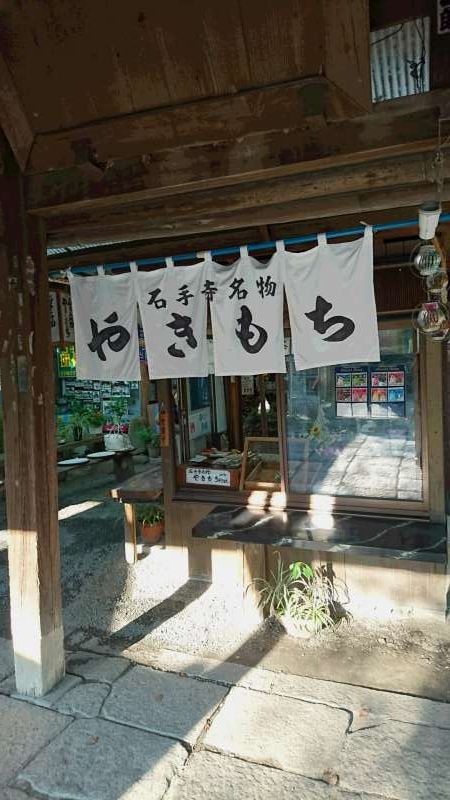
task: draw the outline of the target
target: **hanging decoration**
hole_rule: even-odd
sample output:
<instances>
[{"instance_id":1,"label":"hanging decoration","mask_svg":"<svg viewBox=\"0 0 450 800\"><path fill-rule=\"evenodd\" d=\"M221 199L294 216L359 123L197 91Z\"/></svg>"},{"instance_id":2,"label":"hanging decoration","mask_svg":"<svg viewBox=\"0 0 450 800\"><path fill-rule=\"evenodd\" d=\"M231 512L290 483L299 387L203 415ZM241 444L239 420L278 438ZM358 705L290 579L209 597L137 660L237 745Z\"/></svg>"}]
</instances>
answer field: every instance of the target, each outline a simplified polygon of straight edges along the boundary
<instances>
[{"instance_id":1,"label":"hanging decoration","mask_svg":"<svg viewBox=\"0 0 450 800\"><path fill-rule=\"evenodd\" d=\"M434 341L441 342L450 340L450 310L448 300L448 280L445 253L436 237L426 243L420 242L413 251L411 258L411 263L415 271L422 279L427 298L413 313L413 325L419 332Z\"/></svg>"},{"instance_id":2,"label":"hanging decoration","mask_svg":"<svg viewBox=\"0 0 450 800\"><path fill-rule=\"evenodd\" d=\"M129 274L105 276L103 267L99 267L97 276L79 277L68 271L72 302L76 344L76 367L78 379L110 381L121 380L140 381L140 371L138 341L137 310L133 283Z\"/></svg>"},{"instance_id":3,"label":"hanging decoration","mask_svg":"<svg viewBox=\"0 0 450 800\"><path fill-rule=\"evenodd\" d=\"M285 372L283 321L283 266L284 252L280 253L281 245L277 244L277 251L267 264L263 264L248 255L247 247L240 248L240 258L228 267L210 261L204 291L209 302L212 324L214 352L215 374L219 376L237 375L241 376Z\"/></svg>"},{"instance_id":4,"label":"hanging decoration","mask_svg":"<svg viewBox=\"0 0 450 800\"><path fill-rule=\"evenodd\" d=\"M165 268L149 272L138 272L135 262L130 264L144 332L150 379L189 377L206 377L208 373L208 357L206 327L207 321L207 304L204 291L206 262L188 267L174 267L172 259L167 259Z\"/></svg>"},{"instance_id":5,"label":"hanging decoration","mask_svg":"<svg viewBox=\"0 0 450 800\"><path fill-rule=\"evenodd\" d=\"M366 226L363 237L348 243L327 244L325 233L318 236L318 246L308 251L300 253L285 252L285 283L289 312L293 351L296 369L301 370L344 363L367 362L376 362L380 360L377 318L373 284L373 235L371 226Z\"/></svg>"}]
</instances>

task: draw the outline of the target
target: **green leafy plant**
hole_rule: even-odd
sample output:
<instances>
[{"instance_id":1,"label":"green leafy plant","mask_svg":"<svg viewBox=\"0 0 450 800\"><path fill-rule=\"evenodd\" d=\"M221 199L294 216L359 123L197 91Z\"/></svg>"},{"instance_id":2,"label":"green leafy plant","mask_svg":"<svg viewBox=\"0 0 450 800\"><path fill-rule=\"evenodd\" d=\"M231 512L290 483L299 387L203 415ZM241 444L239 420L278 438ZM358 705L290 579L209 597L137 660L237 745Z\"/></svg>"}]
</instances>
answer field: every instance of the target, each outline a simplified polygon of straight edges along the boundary
<instances>
[{"instance_id":1,"label":"green leafy plant","mask_svg":"<svg viewBox=\"0 0 450 800\"><path fill-rule=\"evenodd\" d=\"M106 422L106 418L100 409L93 407L87 407L84 416L86 421L89 426L96 427L100 427Z\"/></svg>"},{"instance_id":2,"label":"green leafy plant","mask_svg":"<svg viewBox=\"0 0 450 800\"><path fill-rule=\"evenodd\" d=\"M140 506L137 515L137 520L139 524L146 525L154 525L164 520L164 509L158 506L152 505L146 505L144 506Z\"/></svg>"},{"instance_id":3,"label":"green leafy plant","mask_svg":"<svg viewBox=\"0 0 450 800\"><path fill-rule=\"evenodd\" d=\"M141 425L135 429L135 434L140 440L143 446L149 445L150 447L159 448L160 446L160 437L159 433L149 426Z\"/></svg>"},{"instance_id":4,"label":"green leafy plant","mask_svg":"<svg viewBox=\"0 0 450 800\"><path fill-rule=\"evenodd\" d=\"M272 571L268 579L257 579L260 597L259 606L282 620L286 618L292 622L294 627L300 628L304 626L316 633L324 628L333 626L337 622L339 604L335 583L331 581L322 568L314 568L304 562L298 561L285 566L279 555L276 570Z\"/></svg>"},{"instance_id":5,"label":"green leafy plant","mask_svg":"<svg viewBox=\"0 0 450 800\"><path fill-rule=\"evenodd\" d=\"M124 416L126 412L126 401L123 399L117 399L110 402L109 407L109 416L113 425L117 428L117 431L120 431L120 427Z\"/></svg>"}]
</instances>

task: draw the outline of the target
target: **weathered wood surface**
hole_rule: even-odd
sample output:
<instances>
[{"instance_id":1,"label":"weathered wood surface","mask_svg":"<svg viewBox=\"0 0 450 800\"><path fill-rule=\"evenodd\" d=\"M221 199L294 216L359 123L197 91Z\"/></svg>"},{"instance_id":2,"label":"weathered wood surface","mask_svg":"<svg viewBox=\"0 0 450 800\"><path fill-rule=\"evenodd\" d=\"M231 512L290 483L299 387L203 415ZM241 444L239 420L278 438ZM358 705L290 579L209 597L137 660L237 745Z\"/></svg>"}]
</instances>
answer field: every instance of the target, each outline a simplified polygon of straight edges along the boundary
<instances>
[{"instance_id":1,"label":"weathered wood surface","mask_svg":"<svg viewBox=\"0 0 450 800\"><path fill-rule=\"evenodd\" d=\"M70 142L58 145L59 137L79 136L76 132L52 134L49 139L38 137L31 158L31 168L42 174L30 175L27 181L27 208L50 215L68 211L108 208L119 203L128 203L195 190L203 190L237 183L263 180L370 161L434 151L436 147L437 121L450 103L450 89L379 104L374 113L347 120L326 124L322 117L305 120L290 108L288 124L282 125L280 119L266 120L266 129L261 126L262 112L255 118L255 109L250 109L238 135L231 123L224 128L224 117L228 119L230 99L222 101L220 132L205 126L205 142L191 119L191 141L184 134L184 144L178 135L168 136L165 125L159 150L155 143L157 119L146 119L146 115L113 121L106 126L96 125L81 135L89 138L105 169L104 174L87 175L76 166L75 156ZM51 153L52 161L36 161L40 147ZM56 163L54 152L61 152L62 147L67 155ZM199 125L202 130L203 111L198 109Z\"/></svg>"},{"instance_id":2,"label":"weathered wood surface","mask_svg":"<svg viewBox=\"0 0 450 800\"><path fill-rule=\"evenodd\" d=\"M125 503L144 502L150 502L162 496L163 484L162 478L161 465L159 464L150 467L144 471L130 478L118 486L111 489L110 494L113 499Z\"/></svg>"},{"instance_id":3,"label":"weathered wood surface","mask_svg":"<svg viewBox=\"0 0 450 800\"><path fill-rule=\"evenodd\" d=\"M17 162L22 172L25 170L34 139L34 135L20 97L15 86L8 67L0 53L0 126L8 140Z\"/></svg>"},{"instance_id":4,"label":"weathered wood surface","mask_svg":"<svg viewBox=\"0 0 450 800\"><path fill-rule=\"evenodd\" d=\"M41 223L33 218L26 229L20 176L12 169L0 177L0 197L4 220L4 247L0 250L3 293L1 312L6 335L2 342L1 366L6 454L6 481L11 609L11 622L16 672L16 684L19 692L32 695L44 695L64 675L64 658L60 577L53 363L50 333L48 285L45 261L45 238Z\"/></svg>"},{"instance_id":5,"label":"weathered wood surface","mask_svg":"<svg viewBox=\"0 0 450 800\"><path fill-rule=\"evenodd\" d=\"M57 4L35 3L29 2L3 4L1 48L36 132L73 128L89 121L102 121L144 110L182 104L201 99L233 95L251 88L283 83L321 74L331 78L342 95L342 106L353 107L370 104L370 85L368 81L368 4L363 0L318 0L300 3L296 0L229 0L224 8L223 0L196 0L195 4L173 0L147 7L138 0L115 4L85 0L62 0Z\"/></svg>"}]
</instances>

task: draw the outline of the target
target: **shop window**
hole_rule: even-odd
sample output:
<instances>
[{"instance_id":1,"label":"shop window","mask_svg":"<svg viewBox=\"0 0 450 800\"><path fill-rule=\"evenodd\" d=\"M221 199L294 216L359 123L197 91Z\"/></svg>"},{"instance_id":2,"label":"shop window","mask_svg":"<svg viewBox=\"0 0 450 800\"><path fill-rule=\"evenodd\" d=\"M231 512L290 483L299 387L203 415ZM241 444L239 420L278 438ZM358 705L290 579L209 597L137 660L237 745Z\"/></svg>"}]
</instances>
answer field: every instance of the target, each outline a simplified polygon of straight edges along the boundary
<instances>
[{"instance_id":1,"label":"shop window","mask_svg":"<svg viewBox=\"0 0 450 800\"><path fill-rule=\"evenodd\" d=\"M408 329L380 330L381 360L379 364L353 364L296 372L292 356L287 356L286 393L286 430L289 491L291 495L307 494L418 501L423 499L418 357L414 332Z\"/></svg>"},{"instance_id":2,"label":"shop window","mask_svg":"<svg viewBox=\"0 0 450 800\"><path fill-rule=\"evenodd\" d=\"M279 489L280 479L280 464L277 413L277 392L275 375L236 377L220 377L211 374L208 378L193 378L171 382L174 405L175 436L178 482L180 486L210 487L239 490L246 489L246 479L250 481L253 489L258 480L258 471L265 484L273 482L273 489Z\"/></svg>"}]
</instances>

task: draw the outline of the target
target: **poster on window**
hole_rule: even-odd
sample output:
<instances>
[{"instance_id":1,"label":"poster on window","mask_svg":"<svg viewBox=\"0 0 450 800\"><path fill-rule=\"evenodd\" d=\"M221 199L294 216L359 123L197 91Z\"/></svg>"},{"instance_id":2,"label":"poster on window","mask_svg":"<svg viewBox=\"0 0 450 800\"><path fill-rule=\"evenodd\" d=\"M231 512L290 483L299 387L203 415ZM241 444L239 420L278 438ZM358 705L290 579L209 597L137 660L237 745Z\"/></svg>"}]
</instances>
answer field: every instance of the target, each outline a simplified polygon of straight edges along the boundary
<instances>
[{"instance_id":1,"label":"poster on window","mask_svg":"<svg viewBox=\"0 0 450 800\"><path fill-rule=\"evenodd\" d=\"M318 246L302 253L285 252L285 284L292 338L292 350L297 371L318 367L359 362L378 362L380 358L377 319L373 283L373 241L372 228L367 226L363 237L351 242L327 244L325 234L318 235Z\"/></svg>"},{"instance_id":2,"label":"poster on window","mask_svg":"<svg viewBox=\"0 0 450 800\"><path fill-rule=\"evenodd\" d=\"M242 376L272 373L282 373L286 371L284 349L283 316L283 253L277 250L268 263L263 264L248 255L247 248L242 247L239 259L229 266L224 266L210 262L205 287L210 306L213 334L215 374L219 376L237 375Z\"/></svg>"},{"instance_id":3,"label":"poster on window","mask_svg":"<svg viewBox=\"0 0 450 800\"><path fill-rule=\"evenodd\" d=\"M389 418L404 417L406 413L405 378L405 365L393 366L379 367L371 371L371 416L374 418Z\"/></svg>"},{"instance_id":4,"label":"poster on window","mask_svg":"<svg viewBox=\"0 0 450 800\"><path fill-rule=\"evenodd\" d=\"M336 413L336 417L352 417L367 418L369 415L369 407L370 403L368 383L369 381L367 368L359 367L354 368L345 366L346 367L339 367L335 369L335 391Z\"/></svg>"},{"instance_id":5,"label":"poster on window","mask_svg":"<svg viewBox=\"0 0 450 800\"><path fill-rule=\"evenodd\" d=\"M77 378L83 379L109 381L122 380L140 380L137 317L137 308L133 283L129 274L115 276L105 275L100 267L97 276L79 276L69 273L76 343L76 364Z\"/></svg>"},{"instance_id":6,"label":"poster on window","mask_svg":"<svg viewBox=\"0 0 450 800\"><path fill-rule=\"evenodd\" d=\"M174 266L171 259L167 259L167 267L149 272L138 271L135 264L131 264L145 341L150 379L201 377L208 377L208 351L206 330L207 320L207 303L204 291L206 262L191 266Z\"/></svg>"}]
</instances>

